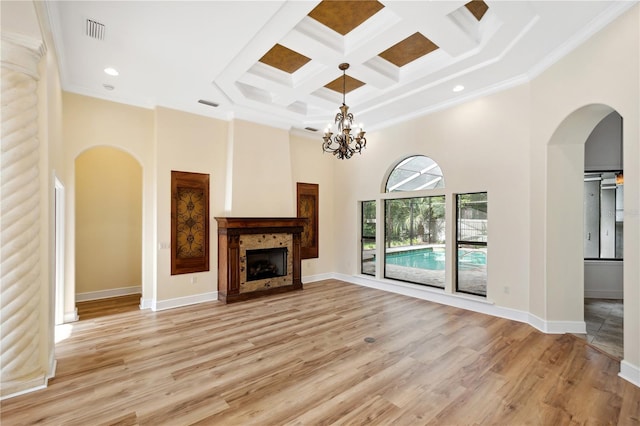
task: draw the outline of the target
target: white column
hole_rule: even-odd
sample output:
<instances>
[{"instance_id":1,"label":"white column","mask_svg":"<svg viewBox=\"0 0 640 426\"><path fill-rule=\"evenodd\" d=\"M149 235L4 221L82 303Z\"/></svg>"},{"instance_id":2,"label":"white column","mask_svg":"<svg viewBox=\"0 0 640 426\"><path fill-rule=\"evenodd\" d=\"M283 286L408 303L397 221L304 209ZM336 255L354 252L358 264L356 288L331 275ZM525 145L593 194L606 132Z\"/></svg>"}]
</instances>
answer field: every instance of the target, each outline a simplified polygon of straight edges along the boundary
<instances>
[{"instance_id":1,"label":"white column","mask_svg":"<svg viewBox=\"0 0 640 426\"><path fill-rule=\"evenodd\" d=\"M0 218L0 396L4 397L45 385L46 375L41 337L40 302L43 277L40 272L40 197L38 124L37 65L43 53L41 45L30 40L6 36L2 34L1 104Z\"/></svg>"}]
</instances>

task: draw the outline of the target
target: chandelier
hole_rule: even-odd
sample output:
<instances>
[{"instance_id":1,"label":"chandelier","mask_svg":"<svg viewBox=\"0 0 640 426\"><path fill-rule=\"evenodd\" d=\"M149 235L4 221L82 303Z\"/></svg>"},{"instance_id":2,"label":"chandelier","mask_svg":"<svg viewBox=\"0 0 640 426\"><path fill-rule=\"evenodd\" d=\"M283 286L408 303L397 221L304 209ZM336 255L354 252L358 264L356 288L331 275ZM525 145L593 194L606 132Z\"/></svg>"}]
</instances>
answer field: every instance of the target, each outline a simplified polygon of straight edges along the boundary
<instances>
[{"instance_id":1,"label":"chandelier","mask_svg":"<svg viewBox=\"0 0 640 426\"><path fill-rule=\"evenodd\" d=\"M354 119L353 114L348 112L349 107L345 104L346 82L346 71L349 67L349 63L343 63L339 65L339 69L343 71L343 102L339 112L335 115L335 123L337 126L337 134L333 137L332 124L328 125L323 136L324 141L322 145L323 151L331 153L339 159L350 159L354 153L361 153L361 150L366 147L366 143L365 132L361 123L359 127L354 129L355 136L351 134Z\"/></svg>"}]
</instances>

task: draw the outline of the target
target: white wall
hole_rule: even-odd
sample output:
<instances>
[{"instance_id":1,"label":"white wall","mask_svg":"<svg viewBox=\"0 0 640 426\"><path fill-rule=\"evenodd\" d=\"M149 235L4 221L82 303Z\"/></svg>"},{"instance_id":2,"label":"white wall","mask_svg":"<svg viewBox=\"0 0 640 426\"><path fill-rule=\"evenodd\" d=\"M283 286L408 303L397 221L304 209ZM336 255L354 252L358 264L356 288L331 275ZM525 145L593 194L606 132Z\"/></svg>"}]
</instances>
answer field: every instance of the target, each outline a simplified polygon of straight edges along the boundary
<instances>
[{"instance_id":1,"label":"white wall","mask_svg":"<svg viewBox=\"0 0 640 426\"><path fill-rule=\"evenodd\" d=\"M302 281L305 283L326 277L327 274L335 271L334 220L341 220L342 216L336 213L334 207L335 191L342 190L335 186L334 171L337 161L333 155L323 153L321 148L322 138L318 135L301 135L297 133L291 133L290 140L291 161L292 169L292 185L291 190L295 197L297 182L318 184L319 196L319 217L318 222L319 239L318 243L319 251L319 258L302 260Z\"/></svg>"},{"instance_id":2,"label":"white wall","mask_svg":"<svg viewBox=\"0 0 640 426\"><path fill-rule=\"evenodd\" d=\"M155 116L153 110L129 106L65 92L62 98L64 110L63 120L65 193L66 199L65 211L66 231L65 238L66 244L65 293L65 315L75 311L75 185L75 159L84 151L97 146L111 146L127 152L135 158L142 167L142 209L143 213L142 260L142 287L143 297L147 297L155 291L153 266L155 262L155 250L149 250L155 243L155 230L153 226L155 222L155 149L153 121Z\"/></svg>"},{"instance_id":3,"label":"white wall","mask_svg":"<svg viewBox=\"0 0 640 426\"><path fill-rule=\"evenodd\" d=\"M413 154L427 155L439 163L445 175L447 197L456 192L487 191L489 202L489 242L487 299L495 303L491 311L517 317L517 312L527 313L522 318L549 332L584 331L583 311L584 273L582 246L582 185L584 166L584 142L599 121L614 110L623 116L625 188L625 258L640 259L639 203L640 199L639 108L640 6L636 6L536 77L528 84L369 134L367 148L363 155L336 166L335 210L344 219L335 223L336 271L350 278L357 274L357 202L378 197L387 171L399 160ZM624 329L625 377L640 383L640 262L624 262L625 325ZM395 285L400 291L409 292L407 285ZM449 267L446 288L452 287Z\"/></svg>"},{"instance_id":4,"label":"white wall","mask_svg":"<svg viewBox=\"0 0 640 426\"><path fill-rule=\"evenodd\" d=\"M102 146L92 148L82 153L76 158L75 167L76 179L75 183L76 203L75 220L76 236L76 294L78 300L89 300L141 292L142 278L142 167L129 153L110 147Z\"/></svg>"},{"instance_id":5,"label":"white wall","mask_svg":"<svg viewBox=\"0 0 640 426\"><path fill-rule=\"evenodd\" d=\"M623 169L622 136L622 119L617 112L612 112L600 121L589 136L585 144L585 171L615 171ZM584 270L585 298L600 298L623 299L623 261L600 261L584 260ZM615 246L615 238L611 236L611 246ZM601 242L600 237L592 243ZM609 219L613 222L613 218Z\"/></svg>"},{"instance_id":6,"label":"white wall","mask_svg":"<svg viewBox=\"0 0 640 426\"><path fill-rule=\"evenodd\" d=\"M151 304L156 310L206 300L215 299L217 288L217 226L213 217L220 215L224 209L224 193L226 172L225 165L226 161L227 123L223 121L164 108L157 108L155 118L155 130L157 149L157 173L154 186L157 193L157 221L156 225L157 245L156 295ZM190 274L171 275L171 170L209 174L210 182L210 202L209 206L210 224L210 271Z\"/></svg>"},{"instance_id":7,"label":"white wall","mask_svg":"<svg viewBox=\"0 0 640 426\"><path fill-rule=\"evenodd\" d=\"M295 180L319 179L322 186L333 183L332 226L329 237L321 237L320 253L326 244L335 250L334 259L318 259L312 273L336 272L350 276L357 272L357 242L358 201L378 198L384 179L392 164L410 154L429 155L441 165L448 185L444 192L450 197L454 192L489 191L489 273L488 296L496 306L533 315L547 321L579 321L583 312L575 294L582 296L582 257L576 265L575 251L558 250L558 238L581 241L580 228L562 229L559 216L575 209L576 200L565 197L562 190L547 184L559 165L570 167L559 178L582 174L583 158L576 146L561 147L556 134L584 106L599 104L609 108L580 115L587 138L589 123L616 109L623 117L625 188L625 256L629 259L640 259L640 106L640 34L640 6L636 6L528 84L367 135L369 142L363 155L324 168L320 177L292 166L305 149L292 148L287 132L258 125L226 123L159 108L156 112L68 94L63 94L63 147L57 142L58 90L55 67L46 66L47 81L41 88L53 98L47 99L50 116L45 150L50 165L60 165L67 192L67 224L74 224L73 162L79 153L93 146L112 144L132 154L143 165L143 293L157 302L201 295L214 289L214 270L195 285L185 285L184 279L170 277L168 255L156 248L159 241L168 241L171 168L212 174L212 212L260 215L295 215ZM627 377L636 373L640 384L640 262L624 262L624 361ZM270 172L253 156L262 156L278 165L276 180L290 189L258 197L265 205L265 212L249 210L250 171L257 166L260 179ZM66 268L69 294L65 309L73 309L74 279L72 265ZM66 258L74 259L73 227L68 225ZM43 319L42 341L51 342L52 330L49 320ZM45 212L46 239L50 241L51 210ZM572 266L564 277L555 271L563 264ZM235 154L248 153L247 164L239 164ZM49 275L49 249L45 249L44 271ZM275 151L259 143L274 140ZM223 208L227 194L231 195L230 210ZM50 289L43 287L44 300L50 301ZM50 199L47 191L41 196L48 207ZM3 1L3 33L7 15ZM321 191L321 216L326 205ZM238 147L229 157L227 146ZM557 160L566 153L566 164ZM237 179L227 185L226 176ZM550 230L561 230L556 237Z\"/></svg>"},{"instance_id":8,"label":"white wall","mask_svg":"<svg viewBox=\"0 0 640 426\"><path fill-rule=\"evenodd\" d=\"M288 131L239 120L235 120L230 123L234 137L230 143L232 151L229 159L230 175L230 185L226 189L232 191L228 195L231 201L228 212L229 216L240 217L284 217L296 215L294 196L291 190L291 162Z\"/></svg>"},{"instance_id":9,"label":"white wall","mask_svg":"<svg viewBox=\"0 0 640 426\"><path fill-rule=\"evenodd\" d=\"M623 166L622 143L622 119L618 113L612 112L601 121L594 129L587 139L585 146L585 171L611 171L622 170Z\"/></svg>"},{"instance_id":10,"label":"white wall","mask_svg":"<svg viewBox=\"0 0 640 426\"><path fill-rule=\"evenodd\" d=\"M399 161L411 155L420 154L430 157L439 164L444 174L446 188L442 190L421 191L415 195L447 194L447 238L451 244L453 237L453 201L455 193L488 191L488 279L487 298L501 306L519 310L528 309L528 270L529 166L528 162L529 96L528 84L490 96L379 131L369 133L367 147L361 155L336 164L335 190L335 207L341 218L335 225L336 249L336 271L350 275L358 273L358 243L356 230L358 226L358 201L380 199L388 173ZM452 288L451 259L446 277L446 288Z\"/></svg>"},{"instance_id":11,"label":"white wall","mask_svg":"<svg viewBox=\"0 0 640 426\"><path fill-rule=\"evenodd\" d=\"M624 294L623 289L623 278L624 280L623 262L619 261L612 261L600 260L596 261L584 260L584 298L623 299Z\"/></svg>"},{"instance_id":12,"label":"white wall","mask_svg":"<svg viewBox=\"0 0 640 426\"><path fill-rule=\"evenodd\" d=\"M624 234L626 260L640 258L640 153L639 149L640 119L640 65L640 6L636 5L623 15L543 73L532 82L531 169L537 171L541 179L532 179L532 198L539 203L532 203L531 260L532 276L530 294L536 295L530 310L551 320L572 321L582 318L583 310L582 299L574 297L583 293L583 263L581 254L576 260L576 248L582 248L582 185L581 180L584 164L584 141L600 120L615 109L623 118L623 143L625 182L625 225ZM623 369L636 375L636 383L640 383L640 263L627 261L624 265L624 356ZM575 218L576 224L563 227L562 215ZM559 177L563 179L563 184L555 186L550 183Z\"/></svg>"}]
</instances>

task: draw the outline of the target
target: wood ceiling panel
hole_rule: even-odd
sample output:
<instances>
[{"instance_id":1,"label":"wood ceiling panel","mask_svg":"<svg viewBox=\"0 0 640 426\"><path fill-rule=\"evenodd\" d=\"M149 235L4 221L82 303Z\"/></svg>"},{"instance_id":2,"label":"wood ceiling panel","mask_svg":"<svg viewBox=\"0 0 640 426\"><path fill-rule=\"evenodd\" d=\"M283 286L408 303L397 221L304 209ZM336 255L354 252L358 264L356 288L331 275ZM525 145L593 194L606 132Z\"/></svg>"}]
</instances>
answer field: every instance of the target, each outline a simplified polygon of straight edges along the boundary
<instances>
[{"instance_id":1,"label":"wood ceiling panel","mask_svg":"<svg viewBox=\"0 0 640 426\"><path fill-rule=\"evenodd\" d=\"M310 58L279 44L277 44L269 50L259 61L273 67L291 74L293 73L310 61Z\"/></svg>"},{"instance_id":2,"label":"wood ceiling panel","mask_svg":"<svg viewBox=\"0 0 640 426\"><path fill-rule=\"evenodd\" d=\"M482 0L473 0L465 5L465 6L474 16L478 21L480 21L488 9L488 5Z\"/></svg>"},{"instance_id":3,"label":"wood ceiling panel","mask_svg":"<svg viewBox=\"0 0 640 426\"><path fill-rule=\"evenodd\" d=\"M379 54L379 56L399 67L401 67L439 48L438 46L420 33L416 32L414 34Z\"/></svg>"},{"instance_id":4,"label":"wood ceiling panel","mask_svg":"<svg viewBox=\"0 0 640 426\"><path fill-rule=\"evenodd\" d=\"M323 0L307 15L342 35L345 35L364 22L383 8L385 7L377 1L371 1L367 0L355 1Z\"/></svg>"},{"instance_id":5,"label":"wood ceiling panel","mask_svg":"<svg viewBox=\"0 0 640 426\"><path fill-rule=\"evenodd\" d=\"M350 76L346 74L345 87L345 93L348 93L366 84L365 83ZM339 93L343 93L343 77L341 76L324 86L325 87L331 90L333 90Z\"/></svg>"}]
</instances>

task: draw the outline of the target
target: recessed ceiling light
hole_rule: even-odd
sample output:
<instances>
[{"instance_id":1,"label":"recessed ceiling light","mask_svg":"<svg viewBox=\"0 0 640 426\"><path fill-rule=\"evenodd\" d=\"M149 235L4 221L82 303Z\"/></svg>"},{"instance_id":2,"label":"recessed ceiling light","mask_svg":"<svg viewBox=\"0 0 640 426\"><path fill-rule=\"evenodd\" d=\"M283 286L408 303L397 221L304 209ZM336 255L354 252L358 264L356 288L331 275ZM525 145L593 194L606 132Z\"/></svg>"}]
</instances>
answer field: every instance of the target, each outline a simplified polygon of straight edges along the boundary
<instances>
[{"instance_id":1,"label":"recessed ceiling light","mask_svg":"<svg viewBox=\"0 0 640 426\"><path fill-rule=\"evenodd\" d=\"M459 92L464 90L464 86L460 85L456 85L453 89L454 92Z\"/></svg>"},{"instance_id":2,"label":"recessed ceiling light","mask_svg":"<svg viewBox=\"0 0 640 426\"><path fill-rule=\"evenodd\" d=\"M108 84L103 84L104 89L110 91L112 91L116 88L112 85Z\"/></svg>"},{"instance_id":3,"label":"recessed ceiling light","mask_svg":"<svg viewBox=\"0 0 640 426\"><path fill-rule=\"evenodd\" d=\"M118 76L119 74L119 72L115 69L111 67L107 67L109 68L105 68L104 71L105 73L111 76Z\"/></svg>"}]
</instances>

